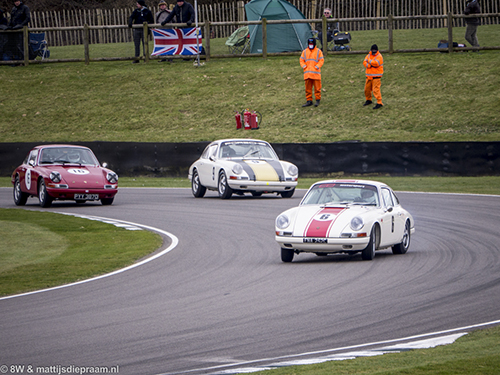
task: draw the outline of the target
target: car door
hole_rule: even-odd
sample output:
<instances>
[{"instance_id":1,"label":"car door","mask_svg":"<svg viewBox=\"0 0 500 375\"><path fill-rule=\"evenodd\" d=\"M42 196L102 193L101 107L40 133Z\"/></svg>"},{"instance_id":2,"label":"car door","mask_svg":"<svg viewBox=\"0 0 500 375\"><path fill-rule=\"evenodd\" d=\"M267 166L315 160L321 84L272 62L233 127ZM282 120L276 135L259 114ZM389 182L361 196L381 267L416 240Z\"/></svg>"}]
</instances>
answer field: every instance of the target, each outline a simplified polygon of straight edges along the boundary
<instances>
[{"instance_id":1,"label":"car door","mask_svg":"<svg viewBox=\"0 0 500 375\"><path fill-rule=\"evenodd\" d=\"M382 202L382 206L383 212L381 220L381 235L380 246L383 247L393 244L398 241L396 239L397 236L395 232L396 224L396 220L397 212L395 211L395 207L392 195L390 189L386 188L381 188Z\"/></svg>"},{"instance_id":2,"label":"car door","mask_svg":"<svg viewBox=\"0 0 500 375\"><path fill-rule=\"evenodd\" d=\"M22 190L31 194L36 195L37 193L37 183L38 175L35 170L35 166L37 161L38 151L37 149L31 151L26 161L23 165L19 172L19 175L21 187Z\"/></svg>"},{"instance_id":3,"label":"car door","mask_svg":"<svg viewBox=\"0 0 500 375\"><path fill-rule=\"evenodd\" d=\"M217 176L215 176L215 162L218 148L218 144L209 145L202 155L199 162L197 166L201 185L214 188L217 187Z\"/></svg>"},{"instance_id":4,"label":"car door","mask_svg":"<svg viewBox=\"0 0 500 375\"><path fill-rule=\"evenodd\" d=\"M404 210L400 204L398 198L391 189L391 195L394 205L394 211L393 209L394 217L394 243L398 243L401 241L404 232L406 215Z\"/></svg>"}]
</instances>

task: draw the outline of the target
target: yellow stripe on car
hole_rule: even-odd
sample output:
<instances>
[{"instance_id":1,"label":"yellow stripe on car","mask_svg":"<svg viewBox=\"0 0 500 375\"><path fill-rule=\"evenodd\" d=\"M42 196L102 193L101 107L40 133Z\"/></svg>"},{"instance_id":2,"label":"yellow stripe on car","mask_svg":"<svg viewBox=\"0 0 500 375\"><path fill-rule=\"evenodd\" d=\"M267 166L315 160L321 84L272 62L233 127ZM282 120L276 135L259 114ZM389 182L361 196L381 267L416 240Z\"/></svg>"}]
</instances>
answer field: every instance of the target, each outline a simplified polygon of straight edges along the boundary
<instances>
[{"instance_id":1,"label":"yellow stripe on car","mask_svg":"<svg viewBox=\"0 0 500 375\"><path fill-rule=\"evenodd\" d=\"M254 160L249 161L245 161L252 169L255 175L257 181L279 181L279 177L275 169L271 165L264 161Z\"/></svg>"}]
</instances>

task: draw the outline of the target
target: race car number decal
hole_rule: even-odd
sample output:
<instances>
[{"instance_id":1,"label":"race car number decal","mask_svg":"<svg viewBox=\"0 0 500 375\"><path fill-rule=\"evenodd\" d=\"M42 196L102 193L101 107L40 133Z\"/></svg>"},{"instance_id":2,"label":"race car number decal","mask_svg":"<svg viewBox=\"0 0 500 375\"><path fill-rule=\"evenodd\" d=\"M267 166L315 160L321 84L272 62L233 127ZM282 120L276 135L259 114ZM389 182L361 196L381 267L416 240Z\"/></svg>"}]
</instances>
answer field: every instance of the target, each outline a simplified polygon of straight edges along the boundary
<instances>
[{"instance_id":1,"label":"race car number decal","mask_svg":"<svg viewBox=\"0 0 500 375\"><path fill-rule=\"evenodd\" d=\"M27 189L30 190L31 188L31 169L27 169L25 175L25 184Z\"/></svg>"},{"instance_id":2,"label":"race car number decal","mask_svg":"<svg viewBox=\"0 0 500 375\"><path fill-rule=\"evenodd\" d=\"M342 208L338 208L328 207L320 210L310 221L306 227L304 237L327 237L328 234L331 227L340 213L345 210Z\"/></svg>"},{"instance_id":3,"label":"race car number decal","mask_svg":"<svg viewBox=\"0 0 500 375\"><path fill-rule=\"evenodd\" d=\"M69 173L77 175L85 175L91 173L87 170L83 169L70 168L72 169L68 169L68 173Z\"/></svg>"}]
</instances>

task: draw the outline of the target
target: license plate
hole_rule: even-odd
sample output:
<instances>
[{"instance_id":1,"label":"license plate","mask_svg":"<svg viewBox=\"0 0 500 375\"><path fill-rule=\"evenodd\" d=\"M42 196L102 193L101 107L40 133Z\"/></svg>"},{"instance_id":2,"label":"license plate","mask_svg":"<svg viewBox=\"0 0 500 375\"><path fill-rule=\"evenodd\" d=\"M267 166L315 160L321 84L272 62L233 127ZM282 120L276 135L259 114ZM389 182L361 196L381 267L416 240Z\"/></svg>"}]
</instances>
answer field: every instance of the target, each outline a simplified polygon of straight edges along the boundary
<instances>
[{"instance_id":1,"label":"license plate","mask_svg":"<svg viewBox=\"0 0 500 375\"><path fill-rule=\"evenodd\" d=\"M303 243L327 243L327 239L325 238L303 238Z\"/></svg>"},{"instance_id":2,"label":"license plate","mask_svg":"<svg viewBox=\"0 0 500 375\"><path fill-rule=\"evenodd\" d=\"M75 200L99 200L99 195L97 194L75 194L74 197Z\"/></svg>"}]
</instances>

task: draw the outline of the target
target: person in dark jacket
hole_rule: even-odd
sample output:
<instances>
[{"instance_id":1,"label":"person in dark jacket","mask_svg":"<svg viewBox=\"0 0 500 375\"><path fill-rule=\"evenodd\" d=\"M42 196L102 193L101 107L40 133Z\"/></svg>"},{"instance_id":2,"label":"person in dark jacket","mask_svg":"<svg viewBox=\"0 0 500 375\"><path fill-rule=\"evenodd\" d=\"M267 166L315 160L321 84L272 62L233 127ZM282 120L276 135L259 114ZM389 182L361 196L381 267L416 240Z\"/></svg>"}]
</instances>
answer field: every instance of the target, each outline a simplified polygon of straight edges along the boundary
<instances>
[{"instance_id":1,"label":"person in dark jacket","mask_svg":"<svg viewBox=\"0 0 500 375\"><path fill-rule=\"evenodd\" d=\"M152 12L147 8L144 0L138 0L136 4L136 8L131 15L129 19L128 25L131 29L133 25L143 25L144 22L154 24L154 18ZM142 40L143 52L145 56L145 45L148 41L148 34L144 35L144 30L141 26L140 28L133 28L133 37L135 48L135 57L138 58L134 60L133 63L139 63L140 49L140 44Z\"/></svg>"},{"instance_id":2,"label":"person in dark jacket","mask_svg":"<svg viewBox=\"0 0 500 375\"><path fill-rule=\"evenodd\" d=\"M480 24L480 19L476 17L472 18L465 18L466 24L466 28L465 39L474 47L479 47L477 36L477 29ZM473 0L468 3L464 11L465 15L477 14L482 13L479 4L479 0Z\"/></svg>"},{"instance_id":3,"label":"person in dark jacket","mask_svg":"<svg viewBox=\"0 0 500 375\"><path fill-rule=\"evenodd\" d=\"M336 24L332 23L333 18L331 9L329 8L325 8L324 11L324 16L326 17L327 21L327 42L329 42L333 40L333 36L335 32L338 32ZM323 42L323 37L322 22L318 23L316 23L315 28L317 32L318 30L318 38L321 43Z\"/></svg>"},{"instance_id":4,"label":"person in dark jacket","mask_svg":"<svg viewBox=\"0 0 500 375\"><path fill-rule=\"evenodd\" d=\"M8 37L7 33L0 33L0 60L8 60L8 59L4 53L5 48L7 43L7 39ZM0 31L2 30L6 30L8 27L8 23L9 23L2 9L0 9Z\"/></svg>"},{"instance_id":5,"label":"person in dark jacket","mask_svg":"<svg viewBox=\"0 0 500 375\"><path fill-rule=\"evenodd\" d=\"M176 5L170 14L161 24L163 27L167 23L171 21L174 16L176 17L177 23L186 23L189 28L195 21L195 11L193 6L189 3L185 3L184 0L178 0Z\"/></svg>"},{"instance_id":6,"label":"person in dark jacket","mask_svg":"<svg viewBox=\"0 0 500 375\"><path fill-rule=\"evenodd\" d=\"M28 26L31 19L29 7L23 4L20 0L14 1L14 6L11 11L11 16L9 26L10 29L17 30L21 30L24 26ZM24 59L23 35L20 31L19 33L14 33L9 36L11 48L11 60L20 60Z\"/></svg>"}]
</instances>

